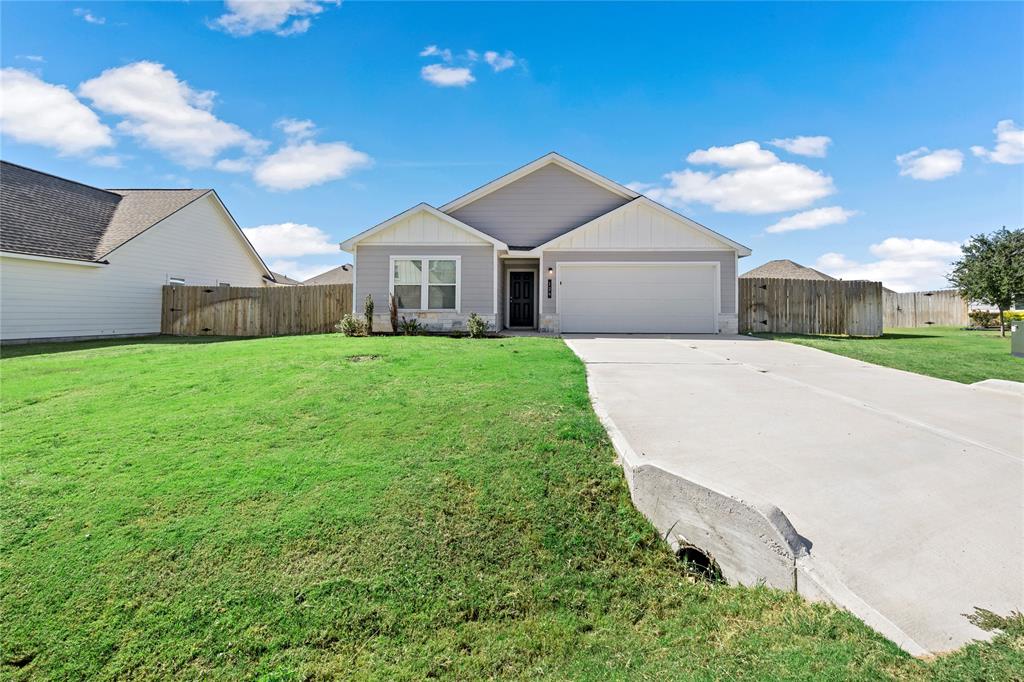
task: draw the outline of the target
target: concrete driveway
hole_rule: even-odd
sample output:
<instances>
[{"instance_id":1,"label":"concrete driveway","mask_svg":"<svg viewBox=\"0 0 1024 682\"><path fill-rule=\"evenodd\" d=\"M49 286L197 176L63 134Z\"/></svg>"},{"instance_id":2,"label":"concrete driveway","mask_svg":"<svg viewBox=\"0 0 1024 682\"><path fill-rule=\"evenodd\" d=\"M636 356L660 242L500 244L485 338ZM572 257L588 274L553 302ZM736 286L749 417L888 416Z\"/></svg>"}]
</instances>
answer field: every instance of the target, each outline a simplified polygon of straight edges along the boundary
<instances>
[{"instance_id":1,"label":"concrete driveway","mask_svg":"<svg viewBox=\"0 0 1024 682\"><path fill-rule=\"evenodd\" d=\"M728 578L748 584L758 579L843 605L912 653L940 652L989 636L963 617L981 606L1003 615L1024 608L1024 397L1013 385L969 386L885 368L796 345L743 337L566 336L566 342L586 364L592 398L622 457L637 505L672 540L701 539L723 555L717 558ZM778 557L793 564L792 583L770 564Z\"/></svg>"}]
</instances>

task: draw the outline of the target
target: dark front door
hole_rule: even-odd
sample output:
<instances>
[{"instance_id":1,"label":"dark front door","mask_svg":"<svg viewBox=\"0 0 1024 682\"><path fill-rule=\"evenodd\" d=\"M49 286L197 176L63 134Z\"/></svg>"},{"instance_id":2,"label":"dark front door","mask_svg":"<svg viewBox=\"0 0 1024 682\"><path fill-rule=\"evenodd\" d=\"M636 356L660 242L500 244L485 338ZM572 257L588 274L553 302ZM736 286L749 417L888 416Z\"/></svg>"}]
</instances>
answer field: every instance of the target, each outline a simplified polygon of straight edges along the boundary
<instances>
[{"instance_id":1,"label":"dark front door","mask_svg":"<svg viewBox=\"0 0 1024 682\"><path fill-rule=\"evenodd\" d=\"M535 298L534 283L535 273L529 272L514 271L509 273L509 327L534 327L534 312Z\"/></svg>"}]
</instances>

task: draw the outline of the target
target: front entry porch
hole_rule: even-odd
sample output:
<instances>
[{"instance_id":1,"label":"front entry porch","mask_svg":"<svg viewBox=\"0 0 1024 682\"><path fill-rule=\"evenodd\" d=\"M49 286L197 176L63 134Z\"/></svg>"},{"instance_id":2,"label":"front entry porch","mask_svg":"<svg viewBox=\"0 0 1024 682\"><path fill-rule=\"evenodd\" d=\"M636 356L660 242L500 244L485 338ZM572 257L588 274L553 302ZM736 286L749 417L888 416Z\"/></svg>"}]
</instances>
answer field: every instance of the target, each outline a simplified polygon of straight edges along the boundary
<instances>
[{"instance_id":1,"label":"front entry porch","mask_svg":"<svg viewBox=\"0 0 1024 682\"><path fill-rule=\"evenodd\" d=\"M538 329L540 307L539 286L539 259L503 259L500 281L500 294L501 330L529 331Z\"/></svg>"}]
</instances>

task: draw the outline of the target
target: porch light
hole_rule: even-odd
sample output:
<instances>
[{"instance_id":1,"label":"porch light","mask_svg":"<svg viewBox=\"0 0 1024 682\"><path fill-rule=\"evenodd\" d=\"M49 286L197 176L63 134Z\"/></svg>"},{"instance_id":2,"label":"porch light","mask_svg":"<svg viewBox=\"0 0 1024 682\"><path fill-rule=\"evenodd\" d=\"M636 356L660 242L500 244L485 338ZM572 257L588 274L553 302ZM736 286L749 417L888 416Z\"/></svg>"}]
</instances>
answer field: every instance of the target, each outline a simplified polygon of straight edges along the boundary
<instances>
[{"instance_id":1,"label":"porch light","mask_svg":"<svg viewBox=\"0 0 1024 682\"><path fill-rule=\"evenodd\" d=\"M553 277L553 268L550 268L550 266L547 270L547 275L549 278Z\"/></svg>"}]
</instances>

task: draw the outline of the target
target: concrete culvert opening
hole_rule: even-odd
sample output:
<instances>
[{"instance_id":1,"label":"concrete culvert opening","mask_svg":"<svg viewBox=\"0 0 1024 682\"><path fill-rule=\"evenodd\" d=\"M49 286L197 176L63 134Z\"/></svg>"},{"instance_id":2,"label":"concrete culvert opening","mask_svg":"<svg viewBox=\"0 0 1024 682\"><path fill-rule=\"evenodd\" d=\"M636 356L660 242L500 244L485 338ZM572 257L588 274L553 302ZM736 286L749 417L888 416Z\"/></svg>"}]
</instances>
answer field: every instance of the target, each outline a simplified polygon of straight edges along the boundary
<instances>
[{"instance_id":1,"label":"concrete culvert opening","mask_svg":"<svg viewBox=\"0 0 1024 682\"><path fill-rule=\"evenodd\" d=\"M712 555L696 546L682 541L676 551L676 556L686 572L700 579L716 583L725 581L720 568Z\"/></svg>"}]
</instances>

